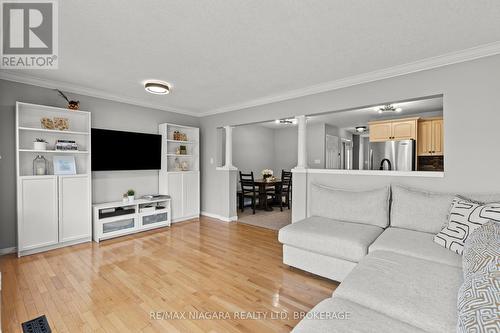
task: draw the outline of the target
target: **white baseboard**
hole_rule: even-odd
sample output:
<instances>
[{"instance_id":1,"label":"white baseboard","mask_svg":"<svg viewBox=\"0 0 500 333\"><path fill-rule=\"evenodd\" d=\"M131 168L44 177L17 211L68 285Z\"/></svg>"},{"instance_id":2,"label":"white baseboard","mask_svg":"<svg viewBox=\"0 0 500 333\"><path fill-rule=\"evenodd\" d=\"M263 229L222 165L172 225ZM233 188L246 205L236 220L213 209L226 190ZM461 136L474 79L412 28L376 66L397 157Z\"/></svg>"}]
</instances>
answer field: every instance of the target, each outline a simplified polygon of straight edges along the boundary
<instances>
[{"instance_id":1,"label":"white baseboard","mask_svg":"<svg viewBox=\"0 0 500 333\"><path fill-rule=\"evenodd\" d=\"M183 217L175 219L172 219L171 223L173 224L175 223L182 222L194 219L197 219L201 216L197 215L192 215L194 216Z\"/></svg>"},{"instance_id":2,"label":"white baseboard","mask_svg":"<svg viewBox=\"0 0 500 333\"><path fill-rule=\"evenodd\" d=\"M0 256L3 255L14 253L18 252L16 247L8 247L10 248L6 248L0 249Z\"/></svg>"},{"instance_id":3,"label":"white baseboard","mask_svg":"<svg viewBox=\"0 0 500 333\"><path fill-rule=\"evenodd\" d=\"M236 216L230 217L226 217L216 214L210 213L202 210L201 215L216 219L217 219L224 222L232 222L237 220L239 218Z\"/></svg>"}]
</instances>

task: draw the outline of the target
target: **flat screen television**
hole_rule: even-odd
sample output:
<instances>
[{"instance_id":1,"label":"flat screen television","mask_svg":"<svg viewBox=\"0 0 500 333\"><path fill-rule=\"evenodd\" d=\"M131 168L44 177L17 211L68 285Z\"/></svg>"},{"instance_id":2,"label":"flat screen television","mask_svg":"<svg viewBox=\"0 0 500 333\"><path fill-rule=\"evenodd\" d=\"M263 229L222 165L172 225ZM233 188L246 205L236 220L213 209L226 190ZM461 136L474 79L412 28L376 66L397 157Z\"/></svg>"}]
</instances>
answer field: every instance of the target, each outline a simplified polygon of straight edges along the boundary
<instances>
[{"instance_id":1,"label":"flat screen television","mask_svg":"<svg viewBox=\"0 0 500 333\"><path fill-rule=\"evenodd\" d=\"M161 135L111 130L91 128L92 152L92 171L107 171L130 170L157 170L161 169Z\"/></svg>"}]
</instances>

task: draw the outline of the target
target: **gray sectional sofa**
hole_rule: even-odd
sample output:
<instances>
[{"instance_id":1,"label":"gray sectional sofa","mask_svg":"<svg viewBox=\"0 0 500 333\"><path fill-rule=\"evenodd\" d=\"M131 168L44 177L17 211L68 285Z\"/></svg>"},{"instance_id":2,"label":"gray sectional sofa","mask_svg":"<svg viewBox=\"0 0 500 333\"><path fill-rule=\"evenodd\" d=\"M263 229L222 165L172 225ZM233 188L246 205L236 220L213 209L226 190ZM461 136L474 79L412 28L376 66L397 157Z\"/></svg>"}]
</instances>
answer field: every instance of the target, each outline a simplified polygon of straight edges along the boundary
<instances>
[{"instance_id":1,"label":"gray sectional sofa","mask_svg":"<svg viewBox=\"0 0 500 333\"><path fill-rule=\"evenodd\" d=\"M344 312L349 314L348 318L330 320L311 315L306 317L295 327L294 332L456 332L457 322L457 293L463 281L462 257L435 243L433 239L446 223L451 203L455 194L425 192L400 186L394 186L375 190L354 192L335 189L321 185L311 185L307 219L289 225L279 230L279 240L283 245L283 260L285 264L340 282L332 297L323 301L310 311L317 314ZM500 195L466 195L472 199L485 202L500 201Z\"/></svg>"}]
</instances>

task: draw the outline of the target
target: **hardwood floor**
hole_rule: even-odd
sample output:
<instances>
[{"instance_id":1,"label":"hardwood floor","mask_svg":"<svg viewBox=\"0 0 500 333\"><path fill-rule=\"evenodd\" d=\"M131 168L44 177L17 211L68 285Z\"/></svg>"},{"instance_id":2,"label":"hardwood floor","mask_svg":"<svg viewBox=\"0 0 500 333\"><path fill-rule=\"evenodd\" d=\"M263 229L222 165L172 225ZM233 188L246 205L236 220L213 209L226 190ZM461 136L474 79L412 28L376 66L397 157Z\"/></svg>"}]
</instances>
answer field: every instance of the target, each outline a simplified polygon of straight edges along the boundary
<instances>
[{"instance_id":1,"label":"hardwood floor","mask_svg":"<svg viewBox=\"0 0 500 333\"><path fill-rule=\"evenodd\" d=\"M200 221L187 222L163 229L96 243L88 243L25 257L19 259L12 255L0 257L0 268L2 272L2 332L21 332L20 323L43 314L47 316L53 332L288 332L300 321L293 314L307 311L320 301L330 296L337 283L282 265L282 254L276 231L235 223L224 223L203 217ZM176 310L179 317L196 315L203 318L194 320L164 318ZM210 315L229 319L205 319ZM152 312L159 312L156 317L152 319Z\"/></svg>"}]
</instances>

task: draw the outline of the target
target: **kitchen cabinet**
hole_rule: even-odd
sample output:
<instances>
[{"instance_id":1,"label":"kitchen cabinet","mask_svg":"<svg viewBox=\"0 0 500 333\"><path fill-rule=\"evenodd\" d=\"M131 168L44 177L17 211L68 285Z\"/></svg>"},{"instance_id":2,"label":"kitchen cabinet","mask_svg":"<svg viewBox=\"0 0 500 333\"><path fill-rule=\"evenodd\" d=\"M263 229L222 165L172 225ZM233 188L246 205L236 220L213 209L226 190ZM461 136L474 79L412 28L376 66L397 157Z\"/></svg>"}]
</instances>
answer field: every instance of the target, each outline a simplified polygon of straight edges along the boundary
<instances>
[{"instance_id":1,"label":"kitchen cabinet","mask_svg":"<svg viewBox=\"0 0 500 333\"><path fill-rule=\"evenodd\" d=\"M379 123L369 124L370 141L385 141L389 140L392 135L392 126L391 122L381 122L383 123Z\"/></svg>"},{"instance_id":2,"label":"kitchen cabinet","mask_svg":"<svg viewBox=\"0 0 500 333\"><path fill-rule=\"evenodd\" d=\"M411 139L416 140L417 136L417 124L418 118L407 118L403 119L399 119L382 121L378 121L370 122L369 124L370 142L377 142L393 140L407 140Z\"/></svg>"},{"instance_id":3,"label":"kitchen cabinet","mask_svg":"<svg viewBox=\"0 0 500 333\"><path fill-rule=\"evenodd\" d=\"M418 133L417 152L418 156L442 156L444 153L444 147L443 124L443 118L431 118L429 119L423 119L418 122Z\"/></svg>"}]
</instances>

